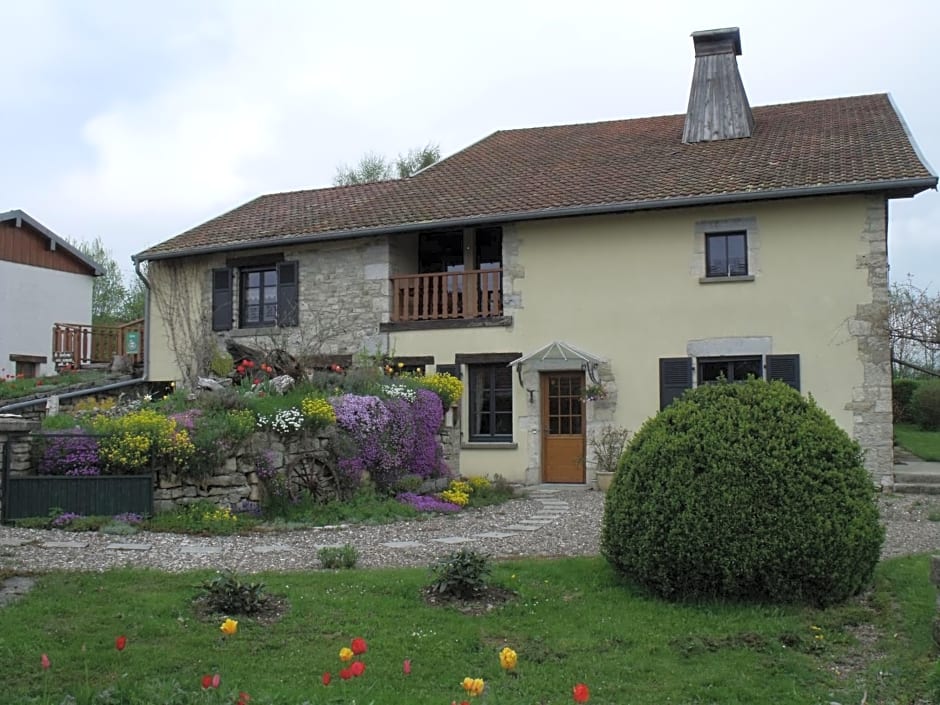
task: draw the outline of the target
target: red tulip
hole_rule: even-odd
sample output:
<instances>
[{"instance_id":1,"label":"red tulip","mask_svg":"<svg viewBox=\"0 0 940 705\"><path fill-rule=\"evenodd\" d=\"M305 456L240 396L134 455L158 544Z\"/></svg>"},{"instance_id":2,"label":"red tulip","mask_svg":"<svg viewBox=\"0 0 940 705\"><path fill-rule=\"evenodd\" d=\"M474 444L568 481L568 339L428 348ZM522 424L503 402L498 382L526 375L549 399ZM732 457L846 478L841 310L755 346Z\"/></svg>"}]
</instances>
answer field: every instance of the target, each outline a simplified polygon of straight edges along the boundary
<instances>
[{"instance_id":1,"label":"red tulip","mask_svg":"<svg viewBox=\"0 0 940 705\"><path fill-rule=\"evenodd\" d=\"M360 661L354 661L349 668L353 676L357 677L362 675L365 670L365 666L364 662Z\"/></svg>"},{"instance_id":2,"label":"red tulip","mask_svg":"<svg viewBox=\"0 0 940 705\"><path fill-rule=\"evenodd\" d=\"M41 666L43 670L47 670L51 667L51 663L49 657L44 652L41 656Z\"/></svg>"},{"instance_id":3,"label":"red tulip","mask_svg":"<svg viewBox=\"0 0 940 705\"><path fill-rule=\"evenodd\" d=\"M353 677L350 668L343 668L340 672L340 677L344 680L348 680Z\"/></svg>"},{"instance_id":4,"label":"red tulip","mask_svg":"<svg viewBox=\"0 0 940 705\"><path fill-rule=\"evenodd\" d=\"M122 651L125 649L127 642L126 636L122 635L116 638L115 643L115 647L118 651Z\"/></svg>"},{"instance_id":5,"label":"red tulip","mask_svg":"<svg viewBox=\"0 0 940 705\"><path fill-rule=\"evenodd\" d=\"M587 702L589 699L589 691L588 686L582 683L578 683L572 689L574 701L580 703Z\"/></svg>"},{"instance_id":6,"label":"red tulip","mask_svg":"<svg viewBox=\"0 0 940 705\"><path fill-rule=\"evenodd\" d=\"M209 673L201 677L201 684L203 689L207 689L211 687L212 683L212 676Z\"/></svg>"},{"instance_id":7,"label":"red tulip","mask_svg":"<svg viewBox=\"0 0 940 705\"><path fill-rule=\"evenodd\" d=\"M239 697L236 705L247 705L251 699L250 695L246 692L239 692Z\"/></svg>"},{"instance_id":8,"label":"red tulip","mask_svg":"<svg viewBox=\"0 0 940 705\"><path fill-rule=\"evenodd\" d=\"M253 380L253 384L257 385L260 384L260 379L258 378L254 378Z\"/></svg>"},{"instance_id":9,"label":"red tulip","mask_svg":"<svg viewBox=\"0 0 940 705\"><path fill-rule=\"evenodd\" d=\"M411 672L411 662L408 658L403 661L403 671L405 675L409 675Z\"/></svg>"},{"instance_id":10,"label":"red tulip","mask_svg":"<svg viewBox=\"0 0 940 705\"><path fill-rule=\"evenodd\" d=\"M357 637L352 640L351 644L351 648L354 654L359 655L366 653L367 649L366 641L361 637Z\"/></svg>"},{"instance_id":11,"label":"red tulip","mask_svg":"<svg viewBox=\"0 0 940 705\"><path fill-rule=\"evenodd\" d=\"M324 672L321 678L321 680L324 686L328 686L330 684L331 680L331 674L328 672Z\"/></svg>"}]
</instances>

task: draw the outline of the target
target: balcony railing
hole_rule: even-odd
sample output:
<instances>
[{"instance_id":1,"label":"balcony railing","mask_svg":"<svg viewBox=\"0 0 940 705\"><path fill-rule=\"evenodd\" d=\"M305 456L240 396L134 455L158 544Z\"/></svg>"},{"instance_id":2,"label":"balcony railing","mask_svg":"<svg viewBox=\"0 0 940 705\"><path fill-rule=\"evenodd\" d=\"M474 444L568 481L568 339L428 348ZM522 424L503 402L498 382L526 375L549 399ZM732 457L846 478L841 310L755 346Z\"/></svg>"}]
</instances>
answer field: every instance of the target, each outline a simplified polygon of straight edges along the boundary
<instances>
[{"instance_id":1,"label":"balcony railing","mask_svg":"<svg viewBox=\"0 0 940 705\"><path fill-rule=\"evenodd\" d=\"M486 269L397 276L391 278L392 303L391 322L434 320L475 319L497 317L503 315L502 294L502 269Z\"/></svg>"},{"instance_id":2,"label":"balcony railing","mask_svg":"<svg viewBox=\"0 0 940 705\"><path fill-rule=\"evenodd\" d=\"M119 325L99 325L56 323L53 327L53 358L57 367L78 367L94 363L111 363L115 355L127 356L134 365L143 361L144 342L144 318Z\"/></svg>"}]
</instances>

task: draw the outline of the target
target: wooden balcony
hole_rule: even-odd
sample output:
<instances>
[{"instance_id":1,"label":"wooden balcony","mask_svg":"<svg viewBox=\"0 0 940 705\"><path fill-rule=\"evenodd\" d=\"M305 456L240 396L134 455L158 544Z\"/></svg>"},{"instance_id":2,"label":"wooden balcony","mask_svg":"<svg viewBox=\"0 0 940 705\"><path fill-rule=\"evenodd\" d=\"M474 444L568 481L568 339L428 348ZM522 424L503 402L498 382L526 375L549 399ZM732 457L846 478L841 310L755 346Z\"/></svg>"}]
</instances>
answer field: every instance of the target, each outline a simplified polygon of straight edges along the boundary
<instances>
[{"instance_id":1,"label":"wooden balcony","mask_svg":"<svg viewBox=\"0 0 940 705\"><path fill-rule=\"evenodd\" d=\"M392 303L391 323L435 320L467 320L499 317L503 315L502 294L502 269L488 269L396 276L391 278Z\"/></svg>"},{"instance_id":2,"label":"wooden balcony","mask_svg":"<svg viewBox=\"0 0 940 705\"><path fill-rule=\"evenodd\" d=\"M115 355L127 356L133 365L143 362L144 352L144 318L119 325L99 325L56 323L53 327L53 358L57 368L70 366L75 368L100 363L111 363ZM127 347L129 339L132 345L136 338L136 351ZM128 333L136 334L128 337Z\"/></svg>"}]
</instances>

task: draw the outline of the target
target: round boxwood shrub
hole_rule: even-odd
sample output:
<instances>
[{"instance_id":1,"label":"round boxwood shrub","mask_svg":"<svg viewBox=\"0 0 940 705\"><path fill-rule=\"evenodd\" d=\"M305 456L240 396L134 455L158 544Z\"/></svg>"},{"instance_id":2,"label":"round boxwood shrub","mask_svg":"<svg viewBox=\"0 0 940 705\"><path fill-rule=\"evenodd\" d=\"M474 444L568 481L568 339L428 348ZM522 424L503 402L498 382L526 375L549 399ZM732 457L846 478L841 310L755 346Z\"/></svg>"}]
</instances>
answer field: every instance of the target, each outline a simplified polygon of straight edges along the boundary
<instances>
[{"instance_id":1,"label":"round boxwood shrub","mask_svg":"<svg viewBox=\"0 0 940 705\"><path fill-rule=\"evenodd\" d=\"M601 550L613 567L629 579L668 599L716 597L823 605L841 601L866 587L878 560L884 534L875 502L875 488L862 464L860 447L813 401L780 382L753 381L704 385L692 390L645 423L627 448L606 498Z\"/></svg>"}]
</instances>

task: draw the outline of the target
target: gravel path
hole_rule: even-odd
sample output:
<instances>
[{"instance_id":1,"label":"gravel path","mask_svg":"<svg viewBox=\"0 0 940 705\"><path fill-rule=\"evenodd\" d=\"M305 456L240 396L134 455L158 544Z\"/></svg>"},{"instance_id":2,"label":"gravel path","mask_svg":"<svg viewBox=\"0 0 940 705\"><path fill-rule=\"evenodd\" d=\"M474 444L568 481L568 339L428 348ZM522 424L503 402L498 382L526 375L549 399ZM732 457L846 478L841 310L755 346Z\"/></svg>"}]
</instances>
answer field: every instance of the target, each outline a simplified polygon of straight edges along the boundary
<instances>
[{"instance_id":1,"label":"gravel path","mask_svg":"<svg viewBox=\"0 0 940 705\"><path fill-rule=\"evenodd\" d=\"M148 567L172 572L196 569L233 569L243 573L319 569L318 548L352 543L359 551L359 567L424 566L460 547L470 547L495 557L597 555L604 494L582 488L541 488L531 490L523 497L498 506L463 512L453 516L435 516L420 520L381 525L359 525L281 532L259 532L244 536L199 537L143 532L130 536L36 530L0 527L0 569L9 572L38 572L52 570L102 570L123 566ZM929 512L940 512L940 497L909 495L886 495L878 499L888 532L883 553L885 557L940 550L940 522L927 519Z\"/></svg>"}]
</instances>

